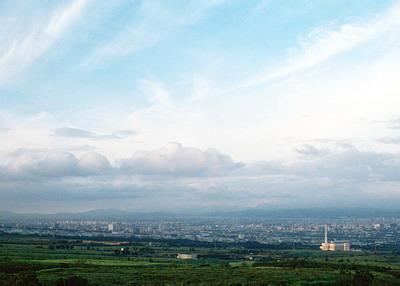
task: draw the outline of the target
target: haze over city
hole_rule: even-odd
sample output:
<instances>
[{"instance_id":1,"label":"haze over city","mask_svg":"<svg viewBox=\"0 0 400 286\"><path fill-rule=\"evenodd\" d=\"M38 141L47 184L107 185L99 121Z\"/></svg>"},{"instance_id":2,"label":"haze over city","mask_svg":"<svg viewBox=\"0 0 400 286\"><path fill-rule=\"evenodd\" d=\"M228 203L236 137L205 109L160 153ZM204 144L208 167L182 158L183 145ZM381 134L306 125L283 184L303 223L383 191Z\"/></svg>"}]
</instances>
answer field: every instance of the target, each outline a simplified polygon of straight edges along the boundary
<instances>
[{"instance_id":1,"label":"haze over city","mask_svg":"<svg viewBox=\"0 0 400 286\"><path fill-rule=\"evenodd\" d=\"M400 200L400 2L391 0L373 1L262 1L105 1L74 0L45 2L31 1L0 1L0 210L27 213L80 212L97 209L113 208L139 212L199 212L249 209L338 208L398 208Z\"/></svg>"}]
</instances>

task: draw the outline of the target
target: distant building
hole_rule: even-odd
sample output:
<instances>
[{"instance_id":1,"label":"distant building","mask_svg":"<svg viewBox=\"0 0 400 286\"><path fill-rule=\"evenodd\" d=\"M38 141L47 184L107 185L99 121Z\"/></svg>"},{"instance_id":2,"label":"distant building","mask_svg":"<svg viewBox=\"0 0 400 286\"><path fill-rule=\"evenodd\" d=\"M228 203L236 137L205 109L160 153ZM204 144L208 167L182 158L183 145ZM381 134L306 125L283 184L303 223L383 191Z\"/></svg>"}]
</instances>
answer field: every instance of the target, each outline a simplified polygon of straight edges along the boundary
<instances>
[{"instance_id":1,"label":"distant building","mask_svg":"<svg viewBox=\"0 0 400 286\"><path fill-rule=\"evenodd\" d=\"M324 243L321 244L320 249L323 251L350 251L350 243L348 242L328 242L328 236L327 238L328 228L326 224L325 225L325 238Z\"/></svg>"},{"instance_id":2,"label":"distant building","mask_svg":"<svg viewBox=\"0 0 400 286\"><path fill-rule=\"evenodd\" d=\"M109 232L113 232L114 228L114 225L111 223L109 223L108 226L108 230Z\"/></svg>"},{"instance_id":3,"label":"distant building","mask_svg":"<svg viewBox=\"0 0 400 286\"><path fill-rule=\"evenodd\" d=\"M178 259L185 259L183 260L192 259L196 259L198 258L198 254L194 253L188 254L178 253L177 256Z\"/></svg>"}]
</instances>

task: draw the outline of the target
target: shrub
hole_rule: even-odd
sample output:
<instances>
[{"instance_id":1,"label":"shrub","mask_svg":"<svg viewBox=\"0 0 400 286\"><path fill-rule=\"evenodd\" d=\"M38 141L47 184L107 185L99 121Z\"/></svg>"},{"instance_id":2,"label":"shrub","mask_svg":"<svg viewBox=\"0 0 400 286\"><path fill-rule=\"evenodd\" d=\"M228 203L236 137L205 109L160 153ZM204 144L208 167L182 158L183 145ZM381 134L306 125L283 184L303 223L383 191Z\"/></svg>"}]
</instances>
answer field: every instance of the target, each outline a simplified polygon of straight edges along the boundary
<instances>
[{"instance_id":1,"label":"shrub","mask_svg":"<svg viewBox=\"0 0 400 286\"><path fill-rule=\"evenodd\" d=\"M85 286L89 285L89 283L87 279L77 276L71 276L65 279L59 279L56 283L57 286Z\"/></svg>"}]
</instances>

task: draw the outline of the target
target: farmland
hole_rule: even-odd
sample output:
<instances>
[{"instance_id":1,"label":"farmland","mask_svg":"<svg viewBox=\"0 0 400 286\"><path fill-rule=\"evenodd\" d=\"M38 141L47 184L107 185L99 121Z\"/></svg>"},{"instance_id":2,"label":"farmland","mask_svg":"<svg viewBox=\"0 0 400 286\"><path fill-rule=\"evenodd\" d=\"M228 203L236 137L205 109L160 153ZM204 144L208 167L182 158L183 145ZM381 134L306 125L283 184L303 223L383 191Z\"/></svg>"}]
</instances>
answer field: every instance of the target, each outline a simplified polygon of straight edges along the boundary
<instances>
[{"instance_id":1,"label":"farmland","mask_svg":"<svg viewBox=\"0 0 400 286\"><path fill-rule=\"evenodd\" d=\"M394 251L388 252L373 252L325 253L311 249L271 249L267 246L255 248L231 245L227 247L183 246L166 241L154 242L121 240L112 242L93 239L90 240L40 236L7 235L3 233L0 237L0 285L400 285L400 255ZM196 252L200 257L196 260L177 260L175 254Z\"/></svg>"}]
</instances>

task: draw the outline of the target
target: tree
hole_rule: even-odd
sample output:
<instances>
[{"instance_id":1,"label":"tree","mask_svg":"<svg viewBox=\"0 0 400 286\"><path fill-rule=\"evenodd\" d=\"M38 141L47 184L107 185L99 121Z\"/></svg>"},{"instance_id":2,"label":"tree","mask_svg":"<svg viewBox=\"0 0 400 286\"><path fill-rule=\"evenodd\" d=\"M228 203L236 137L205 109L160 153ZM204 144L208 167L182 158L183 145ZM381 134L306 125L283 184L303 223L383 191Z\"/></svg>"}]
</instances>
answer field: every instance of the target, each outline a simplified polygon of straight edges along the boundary
<instances>
[{"instance_id":1,"label":"tree","mask_svg":"<svg viewBox=\"0 0 400 286\"><path fill-rule=\"evenodd\" d=\"M33 271L28 271L26 272L21 272L17 274L12 275L8 281L1 281L5 284L3 285L22 286L39 286L41 285L39 281L35 272Z\"/></svg>"},{"instance_id":2,"label":"tree","mask_svg":"<svg viewBox=\"0 0 400 286\"><path fill-rule=\"evenodd\" d=\"M65 279L59 279L56 283L57 286L85 286L89 285L88 279L77 276L71 276Z\"/></svg>"},{"instance_id":3,"label":"tree","mask_svg":"<svg viewBox=\"0 0 400 286\"><path fill-rule=\"evenodd\" d=\"M357 271L354 276L353 280L353 284L357 286L365 286L372 285L373 279L374 279L373 275L369 272L367 272Z\"/></svg>"}]
</instances>

